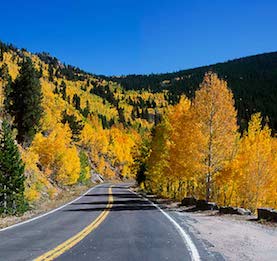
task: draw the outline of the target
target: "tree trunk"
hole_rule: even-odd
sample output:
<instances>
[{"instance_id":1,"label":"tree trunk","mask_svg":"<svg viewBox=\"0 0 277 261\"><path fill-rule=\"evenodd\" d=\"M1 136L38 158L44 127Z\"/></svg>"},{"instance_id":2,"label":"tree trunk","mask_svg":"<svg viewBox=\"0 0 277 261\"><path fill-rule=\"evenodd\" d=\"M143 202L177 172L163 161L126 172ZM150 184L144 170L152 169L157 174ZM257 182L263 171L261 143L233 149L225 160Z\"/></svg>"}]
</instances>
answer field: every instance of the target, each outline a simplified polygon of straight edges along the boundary
<instances>
[{"instance_id":1,"label":"tree trunk","mask_svg":"<svg viewBox=\"0 0 277 261\"><path fill-rule=\"evenodd\" d=\"M209 201L210 200L211 188L211 175L209 172L206 176L206 201Z\"/></svg>"}]
</instances>

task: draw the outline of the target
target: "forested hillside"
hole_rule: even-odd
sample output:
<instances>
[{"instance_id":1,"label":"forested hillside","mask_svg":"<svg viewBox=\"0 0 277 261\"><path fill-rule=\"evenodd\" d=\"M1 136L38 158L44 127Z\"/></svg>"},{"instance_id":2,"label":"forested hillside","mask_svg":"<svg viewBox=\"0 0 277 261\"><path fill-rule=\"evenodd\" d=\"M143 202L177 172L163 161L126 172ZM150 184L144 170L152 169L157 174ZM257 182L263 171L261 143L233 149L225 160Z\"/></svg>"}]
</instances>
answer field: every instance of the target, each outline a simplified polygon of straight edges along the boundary
<instances>
[{"instance_id":1,"label":"forested hillside","mask_svg":"<svg viewBox=\"0 0 277 261\"><path fill-rule=\"evenodd\" d=\"M0 194L0 212L10 212L15 213L20 210L25 203L19 204L18 208L14 207L23 194L26 202L39 202L47 198L54 198L68 186L79 183L86 183L93 173L97 173L109 179L135 177L136 159L143 137L149 136L152 126L160 121L161 115L167 106L167 92L153 93L146 91L139 91L125 90L116 83L99 78L72 66L65 65L55 58L46 53L33 54L25 50L1 43L0 50L0 117L3 124L2 143L8 138L10 143L3 146L3 152L0 156L0 162L14 162L14 170L8 168L0 170L1 183ZM13 139L16 139L23 163L20 158L15 162L7 160L14 149L17 154L16 147L10 147ZM12 196L17 189L21 191L17 193L18 201ZM14 174L13 182L8 178Z\"/></svg>"},{"instance_id":2,"label":"forested hillside","mask_svg":"<svg viewBox=\"0 0 277 261\"><path fill-rule=\"evenodd\" d=\"M37 204L46 199L54 199L71 185L89 183L92 174L100 174L107 179L121 179L136 178L142 188L160 195L179 199L186 195L215 200L222 204L244 206L253 209L259 205L277 206L276 173L276 139L269 126L276 127L277 119L276 109L277 65L277 52L244 58L224 63L169 74L151 75L131 75L124 77L109 77L93 75L73 66L67 65L47 53L34 54L0 42L0 119L2 124L0 139L0 213L15 214L25 212L29 203ZM245 130L244 134L238 130Z\"/></svg>"},{"instance_id":3,"label":"forested hillside","mask_svg":"<svg viewBox=\"0 0 277 261\"><path fill-rule=\"evenodd\" d=\"M119 83L127 90L139 90L144 89L153 92L159 92L165 90L169 90L169 95L173 104L179 101L180 94L184 94L191 99L202 80L205 73L210 70L218 74L220 78L225 79L228 83L229 88L234 92L235 104L238 112L239 123L243 130L247 127L247 123L250 119L251 115L256 112L261 112L263 116L268 116L271 127L276 131L277 129L277 108L276 104L277 96L277 52L272 52L233 60L193 69L179 71L172 73L144 75L130 75L119 77L110 77L109 79Z\"/></svg>"}]
</instances>

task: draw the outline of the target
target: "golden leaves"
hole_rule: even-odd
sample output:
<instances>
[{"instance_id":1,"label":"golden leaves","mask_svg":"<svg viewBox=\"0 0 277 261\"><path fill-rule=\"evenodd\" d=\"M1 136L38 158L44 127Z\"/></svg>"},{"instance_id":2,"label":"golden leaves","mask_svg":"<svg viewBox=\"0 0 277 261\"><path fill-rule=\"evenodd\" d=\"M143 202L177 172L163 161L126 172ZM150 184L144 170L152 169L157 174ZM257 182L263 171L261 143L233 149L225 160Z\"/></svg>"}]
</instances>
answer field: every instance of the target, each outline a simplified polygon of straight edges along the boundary
<instances>
[{"instance_id":1,"label":"golden leaves","mask_svg":"<svg viewBox=\"0 0 277 261\"><path fill-rule=\"evenodd\" d=\"M63 185L71 185L76 183L79 177L80 169L80 163L77 150L75 146L70 144L71 138L71 134L70 129L68 125L58 124L54 130L46 137L39 133L35 137L33 141L32 146L33 151L39 155L39 161L44 168L51 171L46 171L50 177L57 182Z\"/></svg>"},{"instance_id":2,"label":"golden leaves","mask_svg":"<svg viewBox=\"0 0 277 261\"><path fill-rule=\"evenodd\" d=\"M187 195L215 200L222 205L244 206L253 210L259 206L277 207L277 143L276 138L272 137L268 126L262 126L260 113L252 115L247 132L240 138L237 130L236 117L233 96L225 81L219 79L216 74L207 73L191 104L187 98L182 97L177 105L171 107L160 125L156 127L152 141L150 153L147 163L146 181L143 185L146 189L164 196L174 197L179 199Z\"/></svg>"}]
</instances>

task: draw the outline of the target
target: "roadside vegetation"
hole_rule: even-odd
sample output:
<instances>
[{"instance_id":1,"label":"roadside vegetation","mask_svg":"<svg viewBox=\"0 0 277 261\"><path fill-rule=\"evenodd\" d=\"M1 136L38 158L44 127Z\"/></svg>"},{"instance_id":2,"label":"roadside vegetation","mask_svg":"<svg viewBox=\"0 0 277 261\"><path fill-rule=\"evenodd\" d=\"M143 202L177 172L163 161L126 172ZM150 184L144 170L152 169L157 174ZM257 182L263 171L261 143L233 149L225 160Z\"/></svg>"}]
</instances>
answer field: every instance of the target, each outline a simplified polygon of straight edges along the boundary
<instances>
[{"instance_id":1,"label":"roadside vegetation","mask_svg":"<svg viewBox=\"0 0 277 261\"><path fill-rule=\"evenodd\" d=\"M206 73L200 87L195 93L195 97L191 100L183 96L178 104L170 108L159 125L155 127L153 137L144 161L144 172L139 177L141 187L148 191L162 196L181 200L184 197L192 197L216 202L222 206L236 206L248 208L255 212L257 207L277 207L277 141L267 123L262 125L262 118L260 113L253 114L247 128L242 134L238 132L237 117L232 93L224 80L219 79L215 73Z\"/></svg>"}]
</instances>

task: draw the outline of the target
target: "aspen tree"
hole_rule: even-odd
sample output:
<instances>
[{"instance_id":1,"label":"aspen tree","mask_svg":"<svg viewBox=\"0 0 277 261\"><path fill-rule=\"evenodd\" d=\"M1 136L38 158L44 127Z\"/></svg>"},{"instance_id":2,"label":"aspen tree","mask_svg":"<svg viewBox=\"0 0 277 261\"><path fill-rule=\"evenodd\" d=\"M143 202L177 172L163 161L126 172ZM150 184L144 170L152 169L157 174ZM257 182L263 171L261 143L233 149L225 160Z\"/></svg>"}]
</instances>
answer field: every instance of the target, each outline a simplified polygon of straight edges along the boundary
<instances>
[{"instance_id":1,"label":"aspen tree","mask_svg":"<svg viewBox=\"0 0 277 261\"><path fill-rule=\"evenodd\" d=\"M237 204L254 210L258 207L265 206L269 206L273 207L277 205L276 199L277 193L277 168L276 163L277 159L277 155L275 143L275 138L271 137L271 131L267 125L262 127L261 121L262 121L260 113L252 115L247 132L245 132L239 144L238 152L231 169L233 173L233 181L236 181L236 198Z\"/></svg>"},{"instance_id":2,"label":"aspen tree","mask_svg":"<svg viewBox=\"0 0 277 261\"><path fill-rule=\"evenodd\" d=\"M203 141L201 151L203 155L202 161L204 165L204 170L206 189L206 200L210 200L212 193L212 186L215 175L221 170L231 157L237 134L237 120L236 118L237 114L234 105L234 101L232 93L227 87L227 83L223 80L219 79L217 75L211 72L205 73L205 75L199 90L196 91L193 103L194 111L203 137Z\"/></svg>"}]
</instances>

